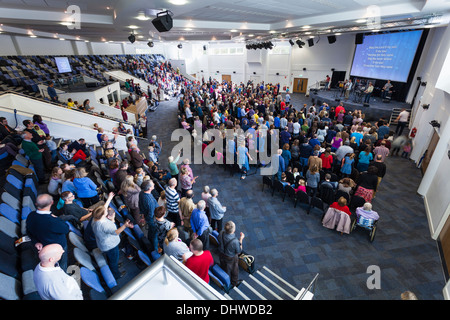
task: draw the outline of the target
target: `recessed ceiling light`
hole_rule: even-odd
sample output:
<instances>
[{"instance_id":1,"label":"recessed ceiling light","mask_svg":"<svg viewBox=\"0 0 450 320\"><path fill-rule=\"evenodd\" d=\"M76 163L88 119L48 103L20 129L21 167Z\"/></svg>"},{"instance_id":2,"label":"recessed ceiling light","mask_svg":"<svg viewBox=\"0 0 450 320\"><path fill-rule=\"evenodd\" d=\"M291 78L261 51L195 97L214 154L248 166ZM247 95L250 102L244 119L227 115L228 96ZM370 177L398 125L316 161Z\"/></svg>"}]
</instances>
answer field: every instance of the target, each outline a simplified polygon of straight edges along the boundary
<instances>
[{"instance_id":1,"label":"recessed ceiling light","mask_svg":"<svg viewBox=\"0 0 450 320\"><path fill-rule=\"evenodd\" d=\"M372 32L377 32L381 30L378 29L373 29Z\"/></svg>"},{"instance_id":2,"label":"recessed ceiling light","mask_svg":"<svg viewBox=\"0 0 450 320\"><path fill-rule=\"evenodd\" d=\"M187 1L185 0L169 0L170 3L174 5L183 5L187 4Z\"/></svg>"},{"instance_id":3,"label":"recessed ceiling light","mask_svg":"<svg viewBox=\"0 0 450 320\"><path fill-rule=\"evenodd\" d=\"M128 27L128 28L133 29L138 29L139 27L135 25L131 25L129 26Z\"/></svg>"},{"instance_id":4,"label":"recessed ceiling light","mask_svg":"<svg viewBox=\"0 0 450 320\"><path fill-rule=\"evenodd\" d=\"M192 31L192 28L184 28L184 31Z\"/></svg>"},{"instance_id":5,"label":"recessed ceiling light","mask_svg":"<svg viewBox=\"0 0 450 320\"><path fill-rule=\"evenodd\" d=\"M62 21L64 22L60 22L59 24L65 26L71 26L72 24L73 23L66 21Z\"/></svg>"},{"instance_id":6,"label":"recessed ceiling light","mask_svg":"<svg viewBox=\"0 0 450 320\"><path fill-rule=\"evenodd\" d=\"M83 41L87 43L90 41L88 40Z\"/></svg>"},{"instance_id":7,"label":"recessed ceiling light","mask_svg":"<svg viewBox=\"0 0 450 320\"><path fill-rule=\"evenodd\" d=\"M250 34L247 36L251 37L254 37L254 34Z\"/></svg>"},{"instance_id":8,"label":"recessed ceiling light","mask_svg":"<svg viewBox=\"0 0 450 320\"><path fill-rule=\"evenodd\" d=\"M307 25L306 25L301 28L306 29L308 29L312 27L308 25Z\"/></svg>"},{"instance_id":9,"label":"recessed ceiling light","mask_svg":"<svg viewBox=\"0 0 450 320\"><path fill-rule=\"evenodd\" d=\"M364 23L368 21L365 19L359 19L354 22L359 23Z\"/></svg>"},{"instance_id":10,"label":"recessed ceiling light","mask_svg":"<svg viewBox=\"0 0 450 320\"><path fill-rule=\"evenodd\" d=\"M271 30L271 31L268 32L272 34L276 33L276 31L275 30Z\"/></svg>"},{"instance_id":11,"label":"recessed ceiling light","mask_svg":"<svg viewBox=\"0 0 450 320\"><path fill-rule=\"evenodd\" d=\"M341 33L335 33L335 35L341 35Z\"/></svg>"},{"instance_id":12,"label":"recessed ceiling light","mask_svg":"<svg viewBox=\"0 0 450 320\"><path fill-rule=\"evenodd\" d=\"M143 35L139 35L138 34L137 38L141 39L145 37Z\"/></svg>"},{"instance_id":13,"label":"recessed ceiling light","mask_svg":"<svg viewBox=\"0 0 450 320\"><path fill-rule=\"evenodd\" d=\"M34 35L30 35L31 38L36 38L38 36Z\"/></svg>"},{"instance_id":14,"label":"recessed ceiling light","mask_svg":"<svg viewBox=\"0 0 450 320\"><path fill-rule=\"evenodd\" d=\"M64 41L66 39L62 38L59 38L59 40Z\"/></svg>"},{"instance_id":15,"label":"recessed ceiling light","mask_svg":"<svg viewBox=\"0 0 450 320\"><path fill-rule=\"evenodd\" d=\"M239 30L233 29L231 29L230 32L237 32Z\"/></svg>"}]
</instances>

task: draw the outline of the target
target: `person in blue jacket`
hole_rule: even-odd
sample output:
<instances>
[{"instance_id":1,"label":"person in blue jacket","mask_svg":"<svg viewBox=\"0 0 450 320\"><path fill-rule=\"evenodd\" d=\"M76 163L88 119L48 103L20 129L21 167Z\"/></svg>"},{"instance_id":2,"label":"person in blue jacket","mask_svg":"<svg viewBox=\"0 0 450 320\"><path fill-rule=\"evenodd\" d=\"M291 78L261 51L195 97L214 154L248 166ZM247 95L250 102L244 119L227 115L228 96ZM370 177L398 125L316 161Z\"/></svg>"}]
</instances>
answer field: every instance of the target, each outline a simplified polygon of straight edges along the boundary
<instances>
[{"instance_id":1,"label":"person in blue jacket","mask_svg":"<svg viewBox=\"0 0 450 320\"><path fill-rule=\"evenodd\" d=\"M97 185L88 177L86 172L84 168L82 167L76 169L74 178L73 183L76 189L77 196L81 201L85 208L89 207L95 204L99 201L99 198L97 189Z\"/></svg>"}]
</instances>

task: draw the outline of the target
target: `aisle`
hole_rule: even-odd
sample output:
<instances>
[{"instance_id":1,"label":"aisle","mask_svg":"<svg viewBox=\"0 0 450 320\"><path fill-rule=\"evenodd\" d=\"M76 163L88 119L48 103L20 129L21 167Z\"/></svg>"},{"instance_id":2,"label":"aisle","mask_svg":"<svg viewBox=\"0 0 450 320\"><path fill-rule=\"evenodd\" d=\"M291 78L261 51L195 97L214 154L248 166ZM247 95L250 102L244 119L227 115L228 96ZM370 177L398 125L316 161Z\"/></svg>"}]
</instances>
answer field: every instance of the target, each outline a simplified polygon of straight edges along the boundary
<instances>
[{"instance_id":1,"label":"aisle","mask_svg":"<svg viewBox=\"0 0 450 320\"><path fill-rule=\"evenodd\" d=\"M240 180L237 174L233 176L216 165L191 165L195 176L199 176L194 187L194 202L199 202L204 184L218 189L220 202L228 208L223 221L233 220L236 224L238 232L245 232L244 250L255 256L258 267L266 266L298 288L306 287L316 273L320 273L315 298L321 300L353 299L382 300L398 300L402 291L411 290L421 299L443 300L442 292L445 282L437 247L435 241L431 239L422 198L415 193L422 177L420 172L411 161L398 157L386 159L387 173L373 202L374 209L381 216L376 237L373 243L368 242L368 233L360 229L349 235L341 235L335 231L324 228L320 222L321 212L314 210L308 216L301 206L293 207L293 201L287 198L284 203L277 193L273 197L267 188L262 192L262 177L258 174ZM178 142L171 142L170 138L173 130L178 128L177 115L177 100L162 102L157 110L149 115L149 136L156 134L159 141L164 142L160 159L162 169L167 167L167 157ZM370 275L367 271L372 264L380 267L381 289L368 290L366 282ZM241 270L241 278L248 276Z\"/></svg>"}]
</instances>

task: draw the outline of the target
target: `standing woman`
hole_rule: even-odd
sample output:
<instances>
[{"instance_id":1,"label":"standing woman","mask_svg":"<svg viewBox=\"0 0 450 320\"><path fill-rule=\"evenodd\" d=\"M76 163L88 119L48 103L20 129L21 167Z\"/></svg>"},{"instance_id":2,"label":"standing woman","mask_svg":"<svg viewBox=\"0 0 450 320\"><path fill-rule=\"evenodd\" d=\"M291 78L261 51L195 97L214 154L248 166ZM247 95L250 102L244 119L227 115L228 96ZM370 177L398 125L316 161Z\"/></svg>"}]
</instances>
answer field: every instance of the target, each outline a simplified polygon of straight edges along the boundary
<instances>
[{"instance_id":1,"label":"standing woman","mask_svg":"<svg viewBox=\"0 0 450 320\"><path fill-rule=\"evenodd\" d=\"M88 177L86 172L84 168L82 167L76 169L73 182L78 197L82 203L84 208L87 208L95 204L99 201L99 198L97 189L97 185Z\"/></svg>"},{"instance_id":2,"label":"standing woman","mask_svg":"<svg viewBox=\"0 0 450 320\"><path fill-rule=\"evenodd\" d=\"M320 175L318 166L314 164L307 170L306 174L307 184L307 189L308 193L312 198L316 195L320 180Z\"/></svg>"},{"instance_id":3,"label":"standing woman","mask_svg":"<svg viewBox=\"0 0 450 320\"><path fill-rule=\"evenodd\" d=\"M192 189L193 185L194 184L197 177L198 176L191 178L191 176L189 170L188 171L187 167L182 167L180 172L181 172L180 180L181 192L180 198L185 197L187 191Z\"/></svg>"},{"instance_id":4,"label":"standing woman","mask_svg":"<svg viewBox=\"0 0 450 320\"><path fill-rule=\"evenodd\" d=\"M122 277L126 273L124 272L120 273L119 268L119 259L120 253L119 249L120 239L120 233L126 229L124 228L132 228L135 226L128 220L118 229L114 221L115 216L115 212L109 205L115 194L111 192L109 195L107 200L104 205L96 208L93 212L92 228L96 241L98 247L105 256L112 273L116 280Z\"/></svg>"},{"instance_id":5,"label":"standing woman","mask_svg":"<svg viewBox=\"0 0 450 320\"><path fill-rule=\"evenodd\" d=\"M144 216L140 214L139 203L139 194L141 189L134 181L134 177L131 175L127 175L125 179L121 185L120 192L124 197L125 203L131 212L130 212L133 218L135 223L139 223L142 226L145 222Z\"/></svg>"},{"instance_id":6,"label":"standing woman","mask_svg":"<svg viewBox=\"0 0 450 320\"><path fill-rule=\"evenodd\" d=\"M359 160L357 166L357 168L359 172L363 172L367 171L368 168L370 163L373 159L373 155L371 152L371 147L369 146L367 146L363 152L360 152L359 156Z\"/></svg>"},{"instance_id":7,"label":"standing woman","mask_svg":"<svg viewBox=\"0 0 450 320\"><path fill-rule=\"evenodd\" d=\"M253 160L249 153L249 152L246 146L245 147L245 142L241 142L237 150L237 158L238 164L240 169L244 171L241 177L242 181L246 176L250 168L249 167L249 159Z\"/></svg>"},{"instance_id":8,"label":"standing woman","mask_svg":"<svg viewBox=\"0 0 450 320\"><path fill-rule=\"evenodd\" d=\"M179 170L177 164L178 161L180 157L181 151L181 149L178 153L178 155L174 160L173 156L169 156L168 159L168 170L172 178L175 178L177 181L177 185L179 180L178 178Z\"/></svg>"}]
</instances>

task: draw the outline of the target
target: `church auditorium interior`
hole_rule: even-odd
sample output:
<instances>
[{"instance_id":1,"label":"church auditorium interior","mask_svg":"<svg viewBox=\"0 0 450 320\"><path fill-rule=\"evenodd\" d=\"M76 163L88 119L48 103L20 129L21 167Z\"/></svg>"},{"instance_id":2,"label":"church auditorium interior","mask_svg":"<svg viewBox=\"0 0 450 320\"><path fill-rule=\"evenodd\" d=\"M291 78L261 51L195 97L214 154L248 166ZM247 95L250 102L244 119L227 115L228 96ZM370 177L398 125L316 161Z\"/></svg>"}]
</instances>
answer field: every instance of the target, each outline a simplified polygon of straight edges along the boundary
<instances>
[{"instance_id":1,"label":"church auditorium interior","mask_svg":"<svg viewBox=\"0 0 450 320\"><path fill-rule=\"evenodd\" d=\"M207 0L66 1L24 0L0 2L0 300L181 300L171 314L248 313L252 302L264 300L438 300L450 300L450 198L448 194L450 167L450 31L450 1L403 0L393 1L357 0L325 1L291 0L234 1L230 3ZM213 311L215 305L189 306L188 300L221 301L223 307ZM254 309L261 314L271 312L268 305Z\"/></svg>"}]
</instances>

